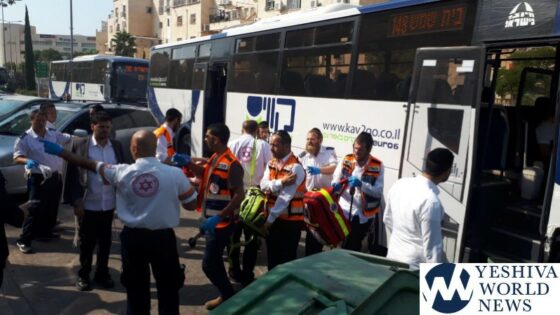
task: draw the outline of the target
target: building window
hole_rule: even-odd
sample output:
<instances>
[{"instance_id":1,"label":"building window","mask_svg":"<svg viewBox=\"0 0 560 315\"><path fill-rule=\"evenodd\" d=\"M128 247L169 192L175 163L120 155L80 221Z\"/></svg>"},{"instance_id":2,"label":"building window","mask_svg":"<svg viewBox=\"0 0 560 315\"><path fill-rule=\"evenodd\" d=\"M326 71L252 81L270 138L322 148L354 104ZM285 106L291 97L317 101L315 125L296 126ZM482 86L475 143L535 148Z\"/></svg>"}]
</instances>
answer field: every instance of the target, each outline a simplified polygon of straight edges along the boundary
<instances>
[{"instance_id":1,"label":"building window","mask_svg":"<svg viewBox=\"0 0 560 315\"><path fill-rule=\"evenodd\" d=\"M274 10L275 8L275 0L266 0L265 9L267 11Z\"/></svg>"},{"instance_id":2,"label":"building window","mask_svg":"<svg viewBox=\"0 0 560 315\"><path fill-rule=\"evenodd\" d=\"M152 7L147 7L146 10L147 15L148 14L152 14Z\"/></svg>"},{"instance_id":3,"label":"building window","mask_svg":"<svg viewBox=\"0 0 560 315\"><path fill-rule=\"evenodd\" d=\"M116 31L119 32L120 32L120 24L117 24Z\"/></svg>"},{"instance_id":4,"label":"building window","mask_svg":"<svg viewBox=\"0 0 560 315\"><path fill-rule=\"evenodd\" d=\"M168 18L166 22L168 23L166 23L169 28L170 24L170 19Z\"/></svg>"},{"instance_id":5,"label":"building window","mask_svg":"<svg viewBox=\"0 0 560 315\"><path fill-rule=\"evenodd\" d=\"M126 5L123 5L122 12L122 17L126 17Z\"/></svg>"},{"instance_id":6,"label":"building window","mask_svg":"<svg viewBox=\"0 0 560 315\"><path fill-rule=\"evenodd\" d=\"M191 14L190 17L190 24L196 24L196 14Z\"/></svg>"},{"instance_id":7,"label":"building window","mask_svg":"<svg viewBox=\"0 0 560 315\"><path fill-rule=\"evenodd\" d=\"M183 16L178 16L177 19L177 26L182 26L183 24Z\"/></svg>"},{"instance_id":8,"label":"building window","mask_svg":"<svg viewBox=\"0 0 560 315\"><path fill-rule=\"evenodd\" d=\"M177 41L178 42L182 40L182 38L177 38L176 42Z\"/></svg>"},{"instance_id":9,"label":"building window","mask_svg":"<svg viewBox=\"0 0 560 315\"><path fill-rule=\"evenodd\" d=\"M287 0L287 8L290 9L300 9L301 7L301 0Z\"/></svg>"},{"instance_id":10,"label":"building window","mask_svg":"<svg viewBox=\"0 0 560 315\"><path fill-rule=\"evenodd\" d=\"M163 27L163 23L161 22L159 22L159 29L162 29Z\"/></svg>"}]
</instances>

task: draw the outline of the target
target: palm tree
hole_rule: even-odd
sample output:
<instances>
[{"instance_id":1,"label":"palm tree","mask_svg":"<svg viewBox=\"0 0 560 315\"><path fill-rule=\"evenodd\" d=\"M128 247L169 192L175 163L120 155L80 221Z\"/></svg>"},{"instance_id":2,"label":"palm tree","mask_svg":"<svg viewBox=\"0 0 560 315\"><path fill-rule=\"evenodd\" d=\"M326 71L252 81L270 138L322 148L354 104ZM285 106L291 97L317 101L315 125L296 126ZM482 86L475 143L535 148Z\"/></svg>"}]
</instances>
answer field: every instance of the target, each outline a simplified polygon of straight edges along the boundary
<instances>
[{"instance_id":1,"label":"palm tree","mask_svg":"<svg viewBox=\"0 0 560 315\"><path fill-rule=\"evenodd\" d=\"M115 54L121 56L127 56L132 57L136 51L135 40L133 36L129 33L125 31L120 31L115 34L111 40L111 42L114 46Z\"/></svg>"}]
</instances>

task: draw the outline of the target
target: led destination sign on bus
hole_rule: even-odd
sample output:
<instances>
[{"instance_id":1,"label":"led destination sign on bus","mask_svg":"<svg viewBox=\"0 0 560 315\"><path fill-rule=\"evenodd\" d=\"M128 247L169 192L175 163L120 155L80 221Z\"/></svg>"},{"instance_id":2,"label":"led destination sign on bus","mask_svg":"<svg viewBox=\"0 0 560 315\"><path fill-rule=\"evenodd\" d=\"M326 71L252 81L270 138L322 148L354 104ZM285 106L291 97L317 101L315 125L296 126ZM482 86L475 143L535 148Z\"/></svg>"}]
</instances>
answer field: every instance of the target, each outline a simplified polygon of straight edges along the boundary
<instances>
[{"instance_id":1,"label":"led destination sign on bus","mask_svg":"<svg viewBox=\"0 0 560 315\"><path fill-rule=\"evenodd\" d=\"M396 15L391 16L390 27L388 37L397 37L440 32L462 30L464 26L466 15L466 5L459 6L455 6L433 9L429 9Z\"/></svg>"}]
</instances>

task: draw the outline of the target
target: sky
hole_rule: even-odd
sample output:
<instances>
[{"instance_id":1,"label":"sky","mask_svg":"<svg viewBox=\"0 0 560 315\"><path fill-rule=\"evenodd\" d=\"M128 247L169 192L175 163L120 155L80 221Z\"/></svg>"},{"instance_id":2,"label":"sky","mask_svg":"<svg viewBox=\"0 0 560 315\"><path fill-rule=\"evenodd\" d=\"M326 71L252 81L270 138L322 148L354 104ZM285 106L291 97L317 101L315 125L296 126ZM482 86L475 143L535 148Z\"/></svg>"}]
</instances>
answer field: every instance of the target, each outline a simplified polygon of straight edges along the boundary
<instances>
[{"instance_id":1,"label":"sky","mask_svg":"<svg viewBox=\"0 0 560 315\"><path fill-rule=\"evenodd\" d=\"M72 1L73 5L73 13L74 35L82 35L95 36L95 31L101 28L101 21L106 20L112 8L113 0L20 0L13 5L4 8L4 15L5 23L16 23L13 21L21 21L20 24L24 24L25 14L25 6L27 6L29 14L30 24L36 27L37 33L44 34L70 34L70 2Z\"/></svg>"}]
</instances>

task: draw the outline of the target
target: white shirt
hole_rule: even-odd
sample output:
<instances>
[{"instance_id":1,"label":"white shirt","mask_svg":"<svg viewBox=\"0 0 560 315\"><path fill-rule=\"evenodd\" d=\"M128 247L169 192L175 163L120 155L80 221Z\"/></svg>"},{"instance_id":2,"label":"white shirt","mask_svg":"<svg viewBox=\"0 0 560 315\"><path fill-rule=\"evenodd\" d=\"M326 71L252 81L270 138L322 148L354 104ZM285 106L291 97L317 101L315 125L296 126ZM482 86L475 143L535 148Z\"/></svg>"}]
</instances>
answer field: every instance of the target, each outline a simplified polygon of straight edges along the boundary
<instances>
[{"instance_id":1,"label":"white shirt","mask_svg":"<svg viewBox=\"0 0 560 315\"><path fill-rule=\"evenodd\" d=\"M43 138L41 137L30 128L20 137L16 141L14 145L14 150L13 157L14 159L21 156L31 159L42 165L49 167L52 172L57 172L62 173L63 167L63 160L57 156L45 153L43 143L39 140L46 140L57 143L60 145L64 145L70 142L72 138L70 135L47 129ZM36 167L30 171L35 174L42 174L40 170Z\"/></svg>"},{"instance_id":2,"label":"white shirt","mask_svg":"<svg viewBox=\"0 0 560 315\"><path fill-rule=\"evenodd\" d=\"M179 224L181 201L185 203L195 200L197 193L180 169L162 163L154 157L136 159L135 165L121 164L105 167L104 179L116 187L116 204L117 214L121 221L128 227L155 230L173 228Z\"/></svg>"},{"instance_id":3,"label":"white shirt","mask_svg":"<svg viewBox=\"0 0 560 315\"><path fill-rule=\"evenodd\" d=\"M54 125L55 124L47 120L46 124L46 128L50 130L56 130L56 126Z\"/></svg>"},{"instance_id":4,"label":"white shirt","mask_svg":"<svg viewBox=\"0 0 560 315\"><path fill-rule=\"evenodd\" d=\"M421 175L413 178L402 178L393 185L389 192L383 220L386 227L391 234L389 242L387 258L397 260L409 264L411 269L418 269L420 263L439 263L445 261L443 250L441 222L444 216L444 211L438 196L439 190L435 184L424 176Z\"/></svg>"},{"instance_id":5,"label":"white shirt","mask_svg":"<svg viewBox=\"0 0 560 315\"><path fill-rule=\"evenodd\" d=\"M251 134L243 134L241 137L231 142L228 146L232 152L239 160L244 170L244 187L248 188L252 186L258 186L263 176L268 163L272 158L272 154L268 143L259 139L255 139ZM256 150L254 173L252 178L250 178L250 167L253 154L253 147L254 145Z\"/></svg>"},{"instance_id":6,"label":"white shirt","mask_svg":"<svg viewBox=\"0 0 560 315\"><path fill-rule=\"evenodd\" d=\"M105 211L115 209L115 188L110 185L104 185L100 175L95 172L88 171L87 180L87 188L84 200L84 208L93 211ZM100 145L92 135L89 145L88 154L89 159L106 163L113 165L117 164L117 160L115 155L114 148L109 140L104 147Z\"/></svg>"},{"instance_id":7,"label":"white shirt","mask_svg":"<svg viewBox=\"0 0 560 315\"><path fill-rule=\"evenodd\" d=\"M260 185L263 191L269 190L270 191L278 194L275 205L269 210L269 215L267 219L268 223L273 223L282 213L286 212L290 202L293 198L299 185L305 180L305 172L303 168L300 164L294 164L291 172L296 174L296 180L294 184L284 187L282 186L281 179L269 180L270 174L268 167L266 169ZM279 162L278 169L282 168L286 161L294 153L290 153Z\"/></svg>"},{"instance_id":8,"label":"white shirt","mask_svg":"<svg viewBox=\"0 0 560 315\"><path fill-rule=\"evenodd\" d=\"M350 204L352 204L351 217L358 215L360 219L360 224L366 223L370 218L366 217L363 212L363 205L364 201L362 198L362 192L367 195L376 198L383 199L383 193L384 171L384 166L381 165L378 177L373 185L362 181L361 187L357 187L356 186L352 202L349 185L344 189L339 200L339 204L344 213L345 217L348 218L349 214ZM333 183L342 181L343 176L342 172L343 168L343 159L338 164L333 175ZM361 179L365 167L367 163L364 166L360 166L356 161L352 174L349 176L354 176Z\"/></svg>"},{"instance_id":9,"label":"white shirt","mask_svg":"<svg viewBox=\"0 0 560 315\"><path fill-rule=\"evenodd\" d=\"M166 137L162 134L157 140L156 157L160 162L164 162L168 157L167 151L167 147L168 143ZM172 129L165 123L164 124L164 125L167 131L170 135L172 141L174 137L174 133Z\"/></svg>"},{"instance_id":10,"label":"white shirt","mask_svg":"<svg viewBox=\"0 0 560 315\"><path fill-rule=\"evenodd\" d=\"M300 154L300 161L306 171L308 166L321 167L333 165L337 165L337 160L336 155L334 149L321 146L317 156L305 151ZM326 174L311 175L308 173L306 177L306 186L307 190L311 190L315 188L324 188L330 186L333 178L333 174L328 175Z\"/></svg>"},{"instance_id":11,"label":"white shirt","mask_svg":"<svg viewBox=\"0 0 560 315\"><path fill-rule=\"evenodd\" d=\"M539 144L552 145L553 137L555 133L554 132L554 123L549 121L544 121L538 125L535 131L538 145Z\"/></svg>"}]
</instances>

